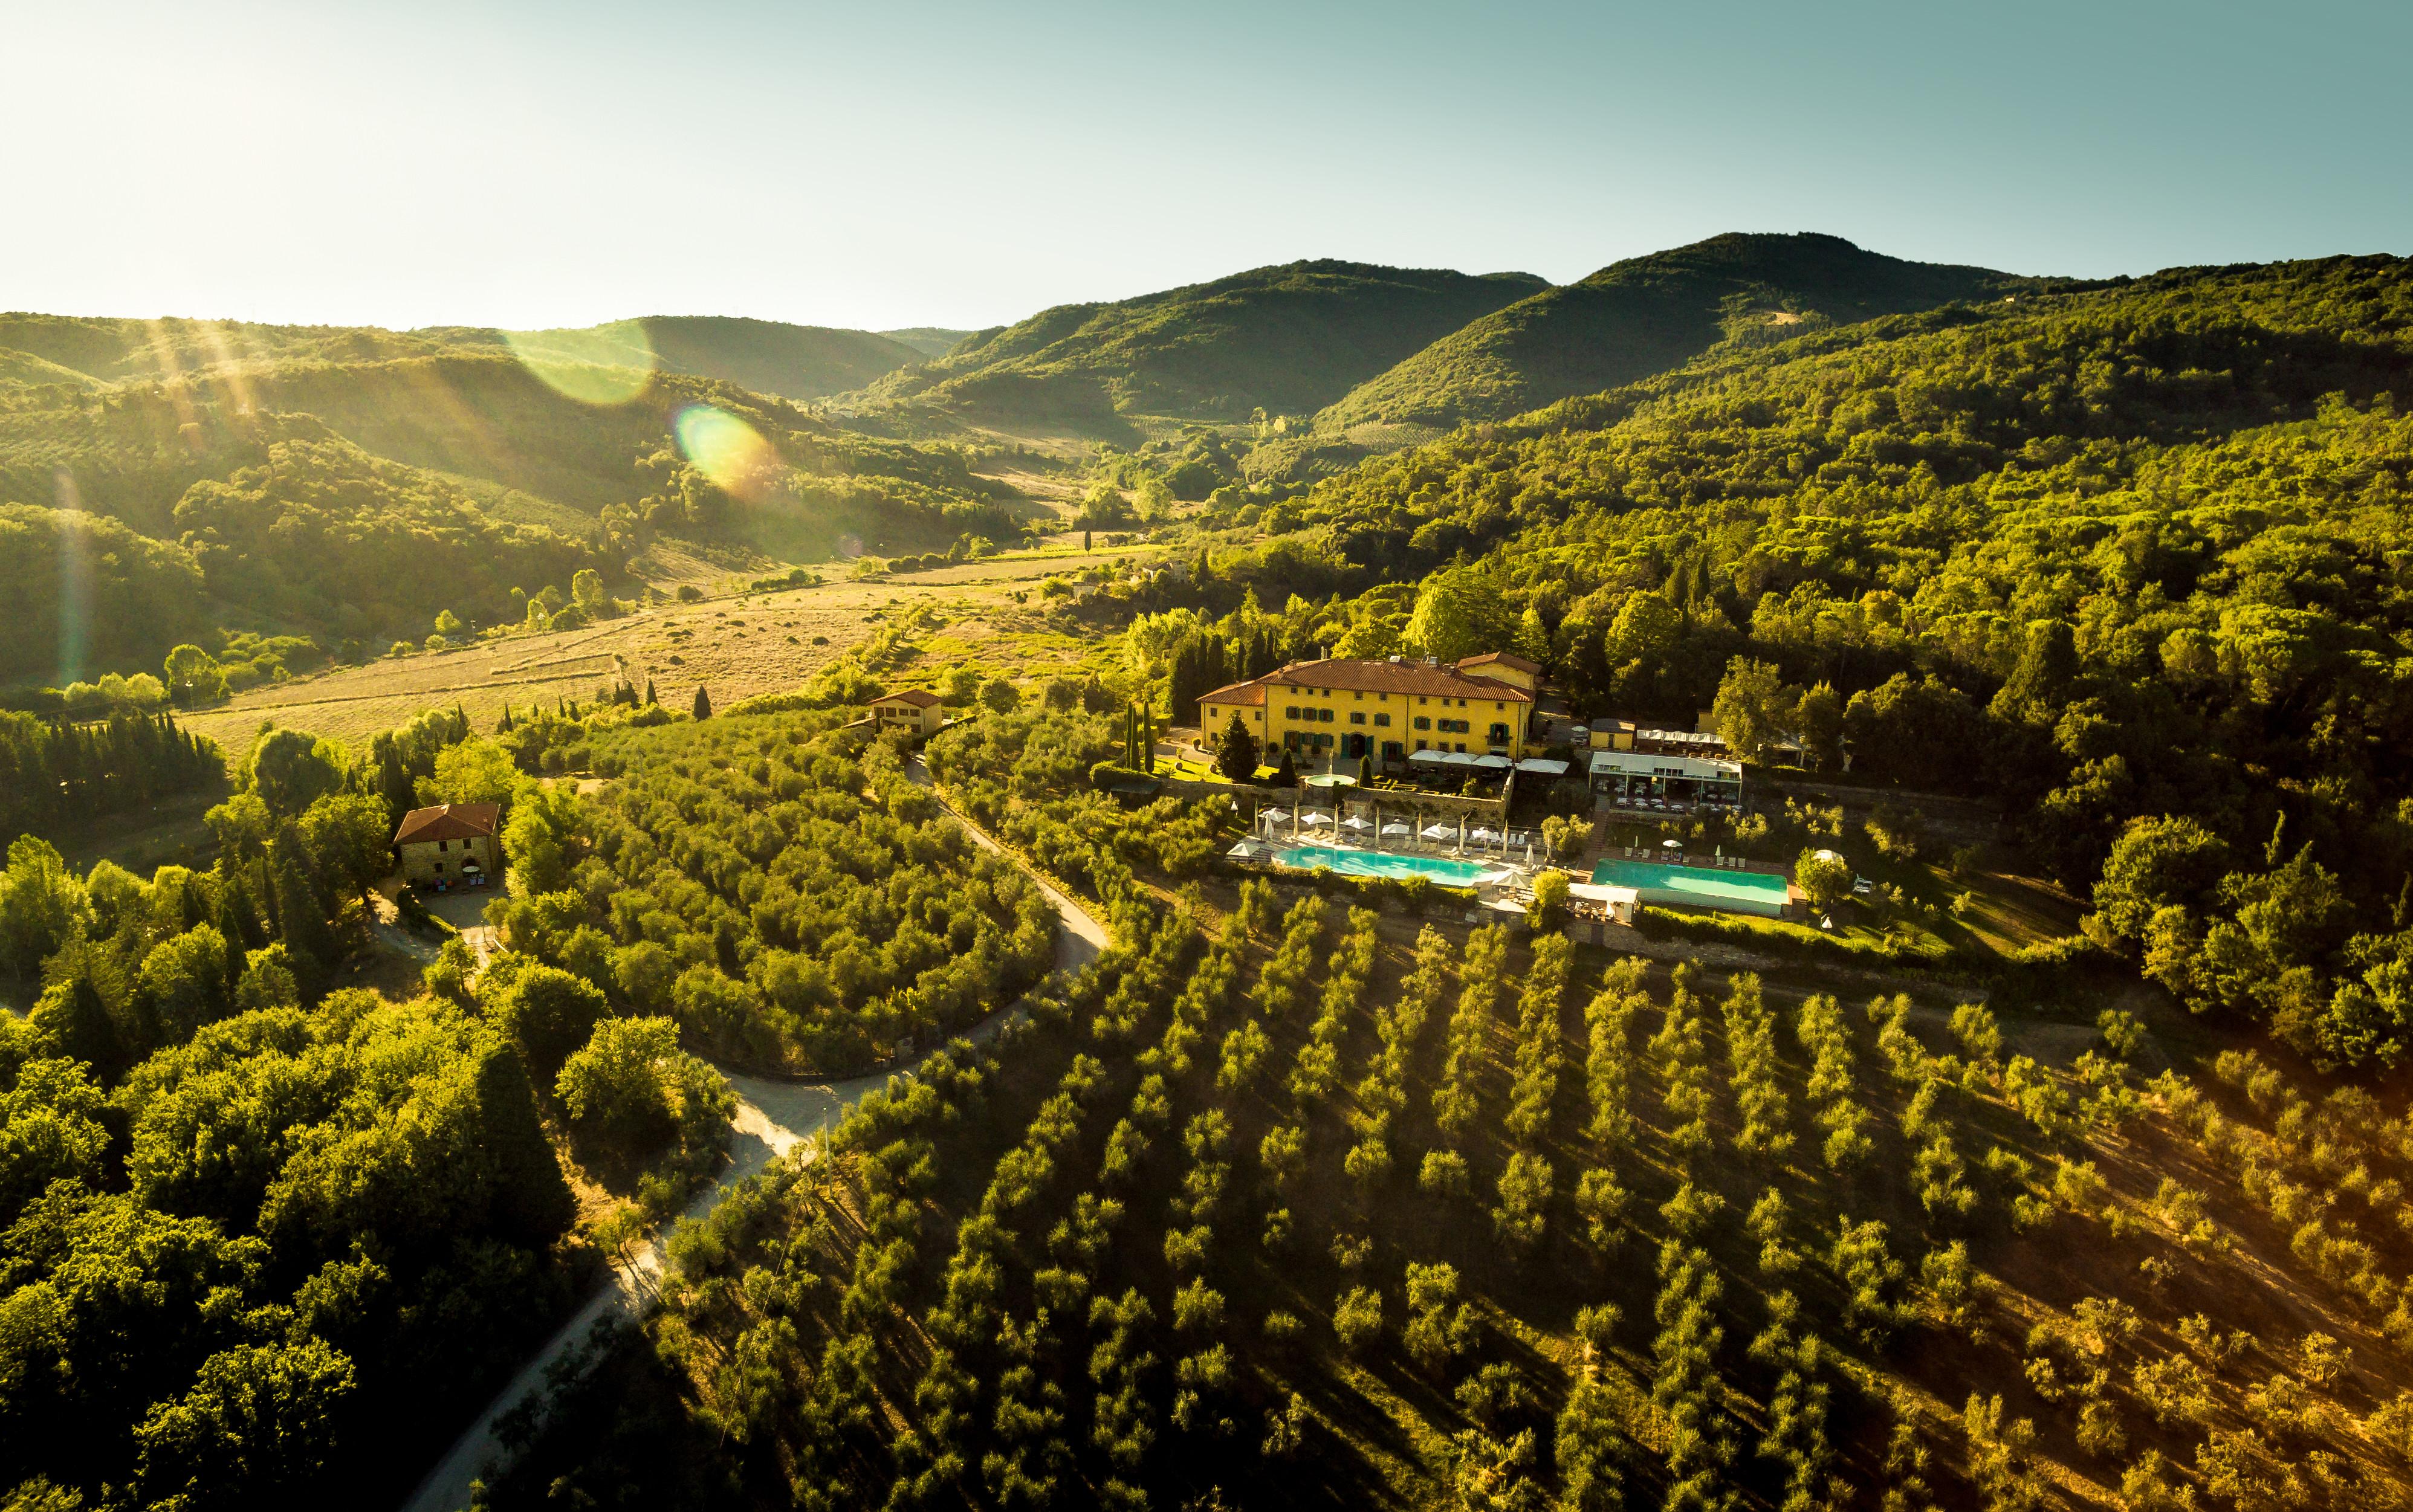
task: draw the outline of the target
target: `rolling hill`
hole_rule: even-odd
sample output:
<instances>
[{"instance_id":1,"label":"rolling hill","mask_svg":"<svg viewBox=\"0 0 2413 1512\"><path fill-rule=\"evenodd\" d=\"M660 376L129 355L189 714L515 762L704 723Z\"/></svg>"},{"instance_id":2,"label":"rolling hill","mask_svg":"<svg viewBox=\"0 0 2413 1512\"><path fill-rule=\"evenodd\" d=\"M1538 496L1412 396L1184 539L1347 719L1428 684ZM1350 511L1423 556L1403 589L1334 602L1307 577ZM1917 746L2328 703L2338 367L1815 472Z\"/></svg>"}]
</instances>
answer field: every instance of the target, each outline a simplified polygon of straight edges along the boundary
<instances>
[{"instance_id":1,"label":"rolling hill","mask_svg":"<svg viewBox=\"0 0 2413 1512\"><path fill-rule=\"evenodd\" d=\"M1615 263L1575 284L1543 290L1452 330L1360 385L1317 416L1316 431L1329 433L1369 423L1439 425L1500 418L1577 395L1597 392L1678 367L1722 344L1744 345L1803 334L1819 328L2039 288L2040 282L1980 268L1917 263L1869 252L1837 237L1802 232L1795 235L1727 234L1678 249Z\"/></svg>"},{"instance_id":2,"label":"rolling hill","mask_svg":"<svg viewBox=\"0 0 2413 1512\"><path fill-rule=\"evenodd\" d=\"M360 362L507 348L531 360L652 370L719 379L757 392L804 401L859 387L950 346L964 334L932 329L905 332L912 341L868 331L719 316L649 316L587 327L507 332L476 327L438 327L401 332L372 327L302 327L195 319L92 318L0 313L0 383L121 382L163 379L218 366L301 360Z\"/></svg>"},{"instance_id":3,"label":"rolling hill","mask_svg":"<svg viewBox=\"0 0 2413 1512\"><path fill-rule=\"evenodd\" d=\"M359 655L423 638L446 610L473 628L522 617L513 591L566 590L575 571L597 568L610 593L633 593L651 542L792 561L823 560L852 541L879 554L943 546L967 532L997 538L1014 530L1010 491L976 478L960 452L850 433L775 395L683 368L713 366L801 388L814 363L853 378L918 355L885 337L746 321L668 321L517 341L488 331L242 326L205 321L97 320L0 316L0 567L24 622L46 627L0 649L0 682L152 669L170 644L247 634L310 637L321 653ZM645 354L614 340L651 345L658 371L605 363Z\"/></svg>"},{"instance_id":4,"label":"rolling hill","mask_svg":"<svg viewBox=\"0 0 2413 1512\"><path fill-rule=\"evenodd\" d=\"M566 360L640 367L720 379L762 393L802 401L860 388L892 371L925 360L925 346L871 331L794 325L749 318L711 316L651 316L589 328L511 333L505 339L514 351ZM463 332L465 338L494 337L492 332Z\"/></svg>"},{"instance_id":5,"label":"rolling hill","mask_svg":"<svg viewBox=\"0 0 2413 1512\"><path fill-rule=\"evenodd\" d=\"M838 404L859 408L908 402L991 420L1098 423L1135 415L1223 421L1244 419L1255 409L1295 414L1318 408L1451 330L1546 287L1543 280L1523 273L1470 274L1319 260L1252 270L1221 279L1111 303L1059 305L1010 327L976 333L937 360L892 374Z\"/></svg>"},{"instance_id":6,"label":"rolling hill","mask_svg":"<svg viewBox=\"0 0 2413 1512\"><path fill-rule=\"evenodd\" d=\"M925 358L941 357L973 332L968 330L933 327L891 329L878 333L912 348Z\"/></svg>"}]
</instances>

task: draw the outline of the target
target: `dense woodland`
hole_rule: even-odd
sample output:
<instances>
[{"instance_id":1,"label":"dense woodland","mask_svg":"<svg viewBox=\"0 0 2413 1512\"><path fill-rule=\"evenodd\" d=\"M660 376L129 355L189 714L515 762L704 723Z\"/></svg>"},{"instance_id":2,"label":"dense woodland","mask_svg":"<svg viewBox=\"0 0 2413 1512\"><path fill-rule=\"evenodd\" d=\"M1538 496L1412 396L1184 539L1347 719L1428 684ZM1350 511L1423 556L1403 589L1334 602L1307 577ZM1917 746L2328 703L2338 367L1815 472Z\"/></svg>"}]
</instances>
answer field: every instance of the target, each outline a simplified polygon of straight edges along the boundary
<instances>
[{"instance_id":1,"label":"dense woodland","mask_svg":"<svg viewBox=\"0 0 2413 1512\"><path fill-rule=\"evenodd\" d=\"M225 780L224 757L215 742L177 728L171 715L122 713L96 723L52 722L22 713L0 712L0 834L53 833L68 823L134 810L171 794L214 788Z\"/></svg>"},{"instance_id":2,"label":"dense woodland","mask_svg":"<svg viewBox=\"0 0 2413 1512\"><path fill-rule=\"evenodd\" d=\"M141 339L116 323L0 317L0 333L88 366L74 382L0 374L0 573L30 630L0 649L0 683L58 683L105 671L151 672L182 641L217 654L243 634L308 637L321 654L358 658L427 638L439 615L470 631L520 622L525 600L593 569L613 594L633 593L630 563L663 537L802 561L829 559L848 541L885 553L943 546L967 534L1014 539L1021 512L1010 492L975 477L961 448L883 439L827 424L788 403L711 377L667 370L614 403L585 403L558 390L485 333L304 332L194 323Z\"/></svg>"},{"instance_id":3,"label":"dense woodland","mask_svg":"<svg viewBox=\"0 0 2413 1512\"><path fill-rule=\"evenodd\" d=\"M456 1005L427 997L406 1004L334 984L363 929L362 892L388 869L392 815L370 785L375 770L304 734L270 732L247 756L241 790L210 815L223 846L211 871L165 866L146 881L106 860L80 878L41 840L18 839L0 875L0 972L31 998L31 1014L0 1013L0 1483L19 1488L11 1505L191 1507L280 1505L348 1479L407 1474L461 1387L494 1380L571 1295L572 1276L556 1249L573 1212L526 1068L506 1035ZM420 758L441 741L440 718L397 738ZM108 771L89 783L141 785L140 771Z\"/></svg>"}]
</instances>

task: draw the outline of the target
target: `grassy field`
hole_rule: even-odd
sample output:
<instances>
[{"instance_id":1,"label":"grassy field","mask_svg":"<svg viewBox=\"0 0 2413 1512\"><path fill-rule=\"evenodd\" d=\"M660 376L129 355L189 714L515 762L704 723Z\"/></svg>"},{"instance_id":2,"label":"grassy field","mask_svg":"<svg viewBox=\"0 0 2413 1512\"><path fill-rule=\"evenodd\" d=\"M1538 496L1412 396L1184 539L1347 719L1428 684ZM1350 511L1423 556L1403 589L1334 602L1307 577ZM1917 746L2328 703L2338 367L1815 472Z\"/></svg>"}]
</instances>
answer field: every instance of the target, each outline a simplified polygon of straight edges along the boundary
<instances>
[{"instance_id":1,"label":"grassy field","mask_svg":"<svg viewBox=\"0 0 2413 1512\"><path fill-rule=\"evenodd\" d=\"M1048 629L1031 589L1040 578L1128 557L1134 549L1018 554L881 581L834 581L805 588L659 606L581 630L508 638L456 651L407 655L263 686L183 721L239 755L264 721L355 742L401 724L425 709L459 703L481 730L492 727L507 703L520 708L562 697L590 699L622 672L640 688L651 679L662 702L684 710L700 684L721 708L753 695L792 689L872 635L888 609L935 603L950 622L924 653L925 660L972 660L1026 677L1076 667L1088 651L1083 643Z\"/></svg>"}]
</instances>

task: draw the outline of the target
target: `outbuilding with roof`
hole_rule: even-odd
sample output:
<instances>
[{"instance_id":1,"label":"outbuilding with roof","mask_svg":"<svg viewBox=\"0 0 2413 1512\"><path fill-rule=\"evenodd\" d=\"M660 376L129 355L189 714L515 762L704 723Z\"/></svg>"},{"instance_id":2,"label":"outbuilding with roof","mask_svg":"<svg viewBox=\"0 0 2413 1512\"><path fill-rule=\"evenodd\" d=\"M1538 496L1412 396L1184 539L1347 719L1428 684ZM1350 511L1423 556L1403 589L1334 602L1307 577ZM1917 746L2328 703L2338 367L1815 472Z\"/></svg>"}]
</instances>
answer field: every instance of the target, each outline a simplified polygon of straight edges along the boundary
<instances>
[{"instance_id":1,"label":"outbuilding with roof","mask_svg":"<svg viewBox=\"0 0 2413 1512\"><path fill-rule=\"evenodd\" d=\"M446 886L482 885L500 875L499 806L493 803L453 803L413 810L404 817L393 839L404 876L412 883Z\"/></svg>"}]
</instances>

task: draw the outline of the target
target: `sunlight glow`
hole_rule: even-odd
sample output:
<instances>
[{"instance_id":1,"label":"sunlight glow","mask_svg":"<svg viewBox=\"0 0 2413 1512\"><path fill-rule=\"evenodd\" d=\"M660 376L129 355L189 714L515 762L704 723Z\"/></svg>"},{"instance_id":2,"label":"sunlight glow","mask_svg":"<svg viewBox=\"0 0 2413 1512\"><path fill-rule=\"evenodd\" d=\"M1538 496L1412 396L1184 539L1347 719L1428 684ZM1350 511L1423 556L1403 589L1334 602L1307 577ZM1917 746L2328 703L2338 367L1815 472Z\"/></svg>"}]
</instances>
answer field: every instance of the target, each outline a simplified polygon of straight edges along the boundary
<instances>
[{"instance_id":1,"label":"sunlight glow","mask_svg":"<svg viewBox=\"0 0 2413 1512\"><path fill-rule=\"evenodd\" d=\"M718 488L750 502L762 502L775 489L783 465L773 448L747 421L709 404L696 404L681 409L674 424L682 453Z\"/></svg>"},{"instance_id":2,"label":"sunlight glow","mask_svg":"<svg viewBox=\"0 0 2413 1512\"><path fill-rule=\"evenodd\" d=\"M505 343L535 376L564 396L598 406L626 404L644 394L659 362L643 320L631 319L588 329L502 332Z\"/></svg>"},{"instance_id":3,"label":"sunlight glow","mask_svg":"<svg viewBox=\"0 0 2413 1512\"><path fill-rule=\"evenodd\" d=\"M58 668L53 685L64 688L81 679L85 669L92 565L82 522L86 518L75 478L63 467L53 475L54 503L62 513L57 531L59 559L57 565L59 621L57 629Z\"/></svg>"}]
</instances>

